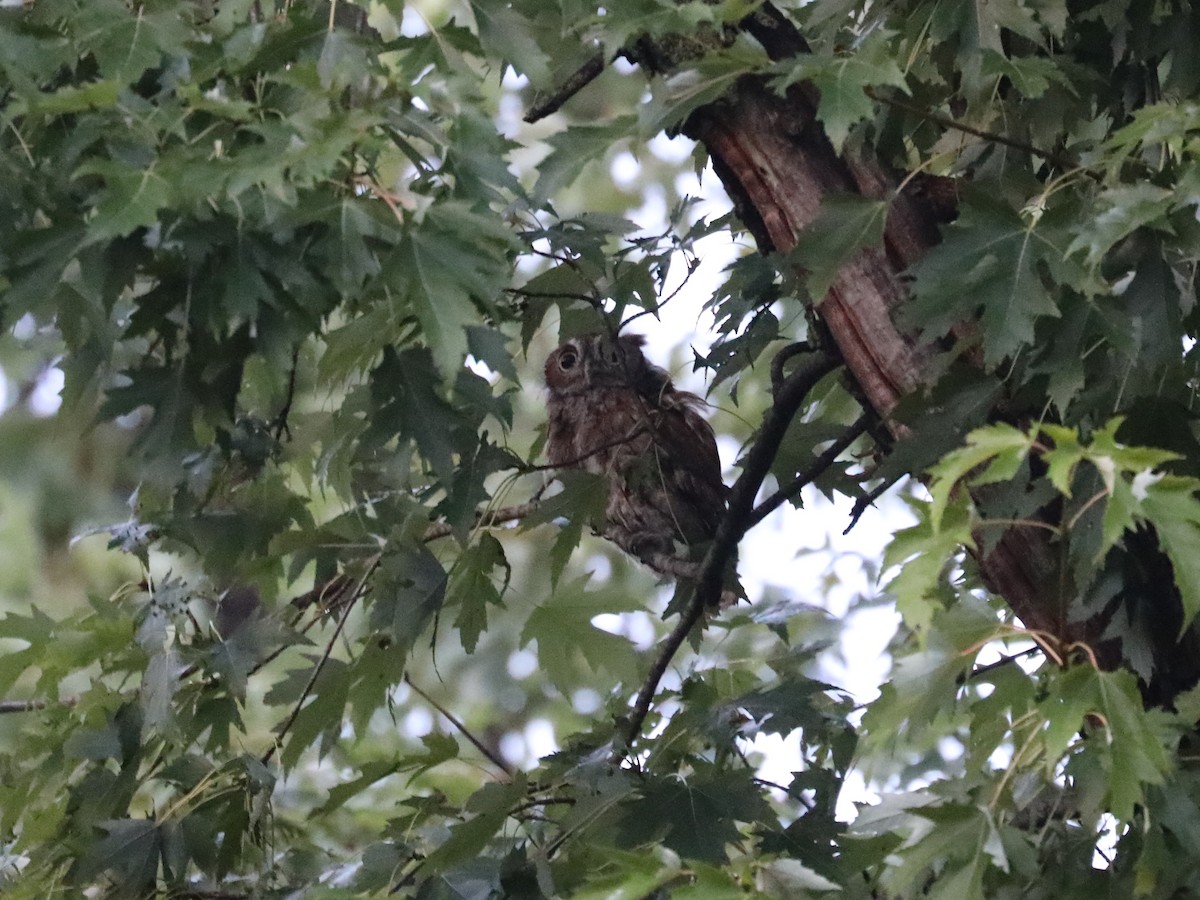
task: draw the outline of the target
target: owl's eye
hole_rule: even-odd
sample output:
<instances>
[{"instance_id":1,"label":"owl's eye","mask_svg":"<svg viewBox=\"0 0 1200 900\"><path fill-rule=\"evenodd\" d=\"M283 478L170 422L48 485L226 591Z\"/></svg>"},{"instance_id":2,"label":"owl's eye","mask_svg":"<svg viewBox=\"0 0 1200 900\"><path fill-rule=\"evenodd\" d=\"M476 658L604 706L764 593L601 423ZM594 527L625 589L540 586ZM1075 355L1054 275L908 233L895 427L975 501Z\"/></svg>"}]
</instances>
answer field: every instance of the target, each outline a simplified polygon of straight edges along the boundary
<instances>
[{"instance_id":1,"label":"owl's eye","mask_svg":"<svg viewBox=\"0 0 1200 900\"><path fill-rule=\"evenodd\" d=\"M559 363L559 367L563 370L569 370L575 367L578 361L577 355L574 351L568 350L560 354Z\"/></svg>"}]
</instances>

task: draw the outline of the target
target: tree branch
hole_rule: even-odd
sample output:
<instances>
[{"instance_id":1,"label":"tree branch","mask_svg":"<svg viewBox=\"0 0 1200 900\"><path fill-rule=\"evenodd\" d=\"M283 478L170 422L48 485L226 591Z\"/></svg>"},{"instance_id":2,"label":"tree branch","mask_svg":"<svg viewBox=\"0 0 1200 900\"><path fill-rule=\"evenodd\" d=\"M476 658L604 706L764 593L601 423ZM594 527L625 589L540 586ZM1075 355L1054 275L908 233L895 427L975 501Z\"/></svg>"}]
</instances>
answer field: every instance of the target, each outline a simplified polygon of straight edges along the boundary
<instances>
[{"instance_id":1,"label":"tree branch","mask_svg":"<svg viewBox=\"0 0 1200 900\"><path fill-rule=\"evenodd\" d=\"M344 575L339 575L295 597L289 604L301 614L316 602L325 610L340 603L342 595L355 583ZM531 514L538 506L536 501L477 513L475 526L485 528L506 522L519 520ZM73 707L79 698L71 697L56 701L41 699L17 700L0 700L0 715L37 711L52 705ZM340 633L346 614L362 591L362 587L378 565L377 559L354 587L350 601L345 604L334 639ZM454 532L448 523L434 523L428 527L421 540L426 543L448 536ZM278 647L253 666L247 674L255 674L295 644L288 643ZM199 668L199 664L191 664L178 675L182 679L194 674ZM312 619L300 631L305 631L320 619ZM331 643L317 668L323 666L331 647ZM289 728L298 710L299 703L288 724ZM301 700L301 704L312 686L311 682ZM298 616L291 626L296 628L300 620Z\"/></svg>"},{"instance_id":2,"label":"tree branch","mask_svg":"<svg viewBox=\"0 0 1200 900\"><path fill-rule=\"evenodd\" d=\"M813 352L814 348L806 342L796 342L785 347L775 354L771 362L770 371L772 394L778 394L784 385L785 379L785 366L794 356Z\"/></svg>"},{"instance_id":3,"label":"tree branch","mask_svg":"<svg viewBox=\"0 0 1200 900\"><path fill-rule=\"evenodd\" d=\"M742 473L731 490L727 508L699 570L694 593L679 621L660 646L658 655L634 701L625 736L625 749L613 755L620 760L626 756L640 734L659 684L673 658L692 629L708 610L717 606L722 592L725 570L743 536L750 526L754 500L778 451L790 423L808 394L818 381L842 363L839 356L819 350L815 355L804 360L782 384L776 394L774 403L765 416L754 444L746 455Z\"/></svg>"},{"instance_id":4,"label":"tree branch","mask_svg":"<svg viewBox=\"0 0 1200 900\"><path fill-rule=\"evenodd\" d=\"M1064 170L1076 168L1075 164L1068 160L1024 142L966 124L954 119L885 94L870 87L866 87L862 90L870 98L885 105L916 115L934 124L974 136L988 142L1003 145L1030 154ZM1099 178L1093 173L1088 173L1094 178Z\"/></svg>"},{"instance_id":5,"label":"tree branch","mask_svg":"<svg viewBox=\"0 0 1200 900\"><path fill-rule=\"evenodd\" d=\"M556 90L547 97L534 103L524 116L524 122L531 124L535 123L559 110L563 104L598 77L606 66L604 54L598 51L570 75L564 81Z\"/></svg>"},{"instance_id":6,"label":"tree branch","mask_svg":"<svg viewBox=\"0 0 1200 900\"><path fill-rule=\"evenodd\" d=\"M380 564L380 557L378 555L361 577L350 601L345 604L337 624L312 672L291 713L280 729L278 737L261 757L263 765L269 762L278 748L282 745L283 739L294 724L324 667L331 655L333 647L344 628L356 600L362 596L364 585Z\"/></svg>"},{"instance_id":7,"label":"tree branch","mask_svg":"<svg viewBox=\"0 0 1200 900\"><path fill-rule=\"evenodd\" d=\"M441 704L413 682L410 676L406 673L403 677L404 683L408 685L410 689L424 700L451 723L474 747L507 776L511 778L514 770L470 731L464 723Z\"/></svg>"},{"instance_id":8,"label":"tree branch","mask_svg":"<svg viewBox=\"0 0 1200 900\"><path fill-rule=\"evenodd\" d=\"M851 531L868 508L873 505L875 501L899 482L901 478L897 477L889 480L885 480L861 497L857 499L851 511L850 521L842 534L847 534Z\"/></svg>"},{"instance_id":9,"label":"tree branch","mask_svg":"<svg viewBox=\"0 0 1200 900\"><path fill-rule=\"evenodd\" d=\"M279 442L284 434L288 434L290 440L291 434L288 419L292 408L295 396L298 363L300 348L298 344L293 351L291 365L289 372L287 389L284 402L276 418L274 434L275 441Z\"/></svg>"},{"instance_id":10,"label":"tree branch","mask_svg":"<svg viewBox=\"0 0 1200 900\"><path fill-rule=\"evenodd\" d=\"M17 713L41 710L49 705L49 701L36 699L28 700L6 700L0 701L0 714ZM58 702L58 705L73 706L76 702L75 698L67 698Z\"/></svg>"},{"instance_id":11,"label":"tree branch","mask_svg":"<svg viewBox=\"0 0 1200 900\"><path fill-rule=\"evenodd\" d=\"M870 413L864 412L841 436L813 460L812 464L756 507L749 515L747 530L753 527L786 501L798 495L800 491L829 469L839 456L856 440L867 431L872 417Z\"/></svg>"},{"instance_id":12,"label":"tree branch","mask_svg":"<svg viewBox=\"0 0 1200 900\"><path fill-rule=\"evenodd\" d=\"M475 528L488 528L506 522L518 520L525 518L537 509L538 504L534 502L529 502L508 507L504 507L489 511L482 511L477 513L475 519ZM453 534L454 529L449 523L439 522L431 525L427 528L422 537L422 542L427 543Z\"/></svg>"}]
</instances>

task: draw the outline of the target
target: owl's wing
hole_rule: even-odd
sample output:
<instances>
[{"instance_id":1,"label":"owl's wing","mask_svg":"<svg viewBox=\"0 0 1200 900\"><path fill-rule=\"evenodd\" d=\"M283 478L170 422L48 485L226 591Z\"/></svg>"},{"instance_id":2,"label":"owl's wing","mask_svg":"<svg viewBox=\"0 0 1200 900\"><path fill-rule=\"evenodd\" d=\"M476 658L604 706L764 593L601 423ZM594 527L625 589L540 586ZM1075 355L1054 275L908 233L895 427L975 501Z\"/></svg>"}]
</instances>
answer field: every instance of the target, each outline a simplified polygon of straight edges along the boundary
<instances>
[{"instance_id":1,"label":"owl's wing","mask_svg":"<svg viewBox=\"0 0 1200 900\"><path fill-rule=\"evenodd\" d=\"M720 461L713 429L698 411L702 401L692 394L671 388L664 393L659 408L660 420L656 429L658 441L664 448L671 465L670 475L673 491L694 510L703 526L706 537L712 537L725 511L728 489L722 479Z\"/></svg>"}]
</instances>

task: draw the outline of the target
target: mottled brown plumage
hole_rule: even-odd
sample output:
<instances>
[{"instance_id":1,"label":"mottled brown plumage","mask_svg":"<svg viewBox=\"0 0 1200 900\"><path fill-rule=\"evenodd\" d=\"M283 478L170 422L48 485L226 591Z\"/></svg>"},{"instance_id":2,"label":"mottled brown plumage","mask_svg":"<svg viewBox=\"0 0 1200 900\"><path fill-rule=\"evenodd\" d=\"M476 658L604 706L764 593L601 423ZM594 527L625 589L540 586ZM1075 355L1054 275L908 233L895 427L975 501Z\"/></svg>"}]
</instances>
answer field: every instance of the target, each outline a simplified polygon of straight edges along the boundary
<instances>
[{"instance_id":1,"label":"mottled brown plumage","mask_svg":"<svg viewBox=\"0 0 1200 900\"><path fill-rule=\"evenodd\" d=\"M712 539L724 512L727 490L722 480L714 432L699 411L703 404L698 396L676 389L666 371L648 361L641 351L642 336L594 334L566 341L547 357L544 373L549 392L547 457L553 466L580 469L606 477L609 487L604 535L657 571L677 575L690 573L695 568L674 563L687 555L685 548Z\"/></svg>"}]
</instances>

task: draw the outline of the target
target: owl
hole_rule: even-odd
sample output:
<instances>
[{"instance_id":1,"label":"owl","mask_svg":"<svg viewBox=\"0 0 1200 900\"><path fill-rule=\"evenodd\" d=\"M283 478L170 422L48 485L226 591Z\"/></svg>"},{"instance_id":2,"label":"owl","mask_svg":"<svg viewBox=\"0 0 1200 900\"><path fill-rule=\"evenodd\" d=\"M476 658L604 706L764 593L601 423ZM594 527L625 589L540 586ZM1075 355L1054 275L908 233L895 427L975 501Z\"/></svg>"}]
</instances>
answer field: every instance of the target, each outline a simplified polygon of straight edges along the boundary
<instances>
[{"instance_id":1,"label":"owl","mask_svg":"<svg viewBox=\"0 0 1200 900\"><path fill-rule=\"evenodd\" d=\"M675 388L667 372L645 359L642 336L599 333L568 340L550 354L543 369L549 394L547 449L548 462L557 467L578 469L603 476L609 485L603 535L652 568L664 574L695 574L696 566L681 566L678 545L692 546L712 539L724 513L728 489L722 481L714 431L700 414L701 398Z\"/></svg>"}]
</instances>

